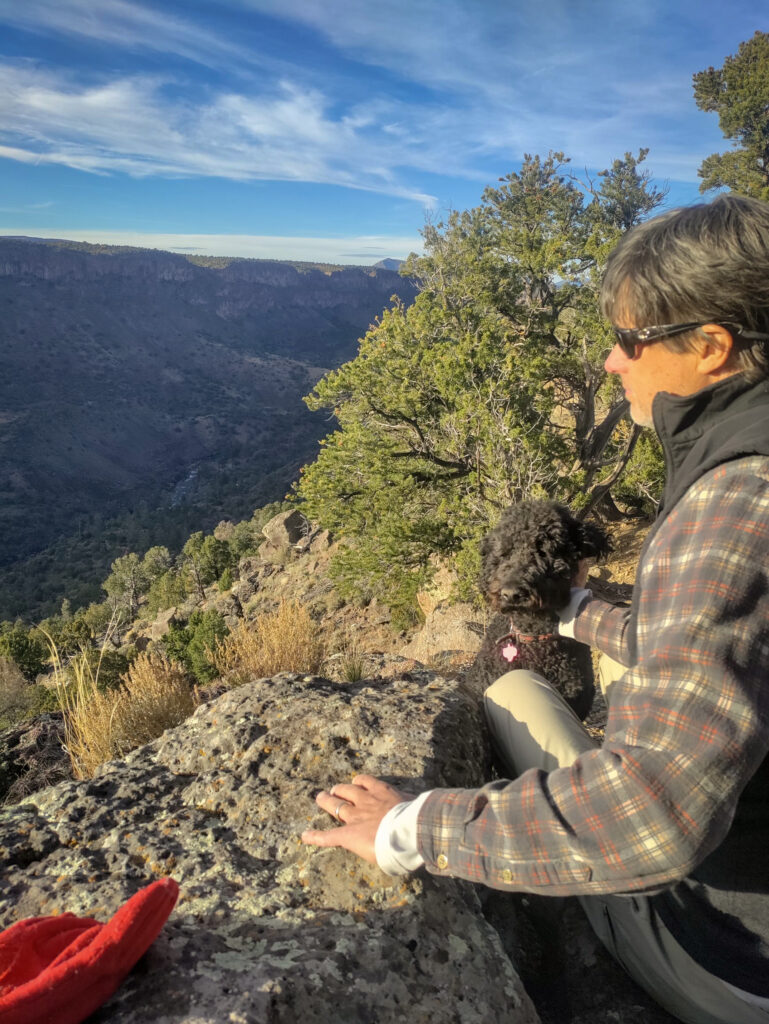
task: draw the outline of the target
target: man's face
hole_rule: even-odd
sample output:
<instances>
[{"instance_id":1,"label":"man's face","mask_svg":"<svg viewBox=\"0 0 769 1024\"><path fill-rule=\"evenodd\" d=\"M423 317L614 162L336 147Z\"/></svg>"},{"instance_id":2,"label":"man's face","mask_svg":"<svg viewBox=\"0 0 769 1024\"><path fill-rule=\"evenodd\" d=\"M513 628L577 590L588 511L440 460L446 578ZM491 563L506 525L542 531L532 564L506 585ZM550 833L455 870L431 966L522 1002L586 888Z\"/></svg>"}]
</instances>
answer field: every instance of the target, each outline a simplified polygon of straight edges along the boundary
<instances>
[{"instance_id":1,"label":"man's face","mask_svg":"<svg viewBox=\"0 0 769 1024\"><path fill-rule=\"evenodd\" d=\"M666 347L662 340L651 344L639 345L636 350L636 357L632 359L625 355L616 343L604 364L606 371L619 376L625 390L625 397L630 401L630 415L634 422L643 427L653 426L652 413L652 403L655 395L663 391L675 395L684 396L692 394L710 383L696 368L700 358L697 352L673 352ZM626 317L618 326L627 327L637 326Z\"/></svg>"}]
</instances>

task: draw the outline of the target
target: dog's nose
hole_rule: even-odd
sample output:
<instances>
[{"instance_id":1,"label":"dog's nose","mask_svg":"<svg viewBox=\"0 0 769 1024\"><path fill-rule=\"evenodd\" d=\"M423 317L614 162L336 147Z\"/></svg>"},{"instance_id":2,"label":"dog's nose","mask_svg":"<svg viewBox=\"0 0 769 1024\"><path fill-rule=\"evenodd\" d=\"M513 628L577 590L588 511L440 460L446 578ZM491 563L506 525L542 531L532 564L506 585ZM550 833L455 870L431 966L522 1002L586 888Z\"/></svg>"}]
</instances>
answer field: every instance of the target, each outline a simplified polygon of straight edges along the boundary
<instances>
[{"instance_id":1,"label":"dog's nose","mask_svg":"<svg viewBox=\"0 0 769 1024\"><path fill-rule=\"evenodd\" d=\"M516 594L516 590L511 586L504 587L503 585L499 592L500 601L504 604L508 604L514 601Z\"/></svg>"}]
</instances>

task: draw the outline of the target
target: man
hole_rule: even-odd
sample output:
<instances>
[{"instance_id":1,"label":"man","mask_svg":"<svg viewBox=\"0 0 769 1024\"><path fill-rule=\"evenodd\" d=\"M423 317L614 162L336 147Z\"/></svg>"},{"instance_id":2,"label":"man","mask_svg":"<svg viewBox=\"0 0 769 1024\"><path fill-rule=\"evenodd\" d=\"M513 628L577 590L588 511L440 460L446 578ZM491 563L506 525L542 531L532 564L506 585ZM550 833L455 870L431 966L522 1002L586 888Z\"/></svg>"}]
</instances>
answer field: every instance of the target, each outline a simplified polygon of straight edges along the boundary
<instances>
[{"instance_id":1,"label":"man","mask_svg":"<svg viewBox=\"0 0 769 1024\"><path fill-rule=\"evenodd\" d=\"M492 685L485 695L488 724L516 780L492 782L478 790L434 790L414 799L366 775L318 794L317 802L343 825L338 830L305 832L304 842L347 847L393 874L425 865L429 871L472 879L497 888L580 897L592 925L614 956L668 1011L689 1024L751 1024L769 1021L769 423L769 205L729 194L707 204L666 213L631 230L612 253L602 288L602 309L615 327L617 341L604 365L621 378L634 422L656 429L666 453L667 477L660 513L641 554L631 610L611 607L580 588L562 614L561 632L600 649L621 666L607 692L609 712L603 745L595 744L545 680L533 673L511 672Z\"/></svg>"}]
</instances>

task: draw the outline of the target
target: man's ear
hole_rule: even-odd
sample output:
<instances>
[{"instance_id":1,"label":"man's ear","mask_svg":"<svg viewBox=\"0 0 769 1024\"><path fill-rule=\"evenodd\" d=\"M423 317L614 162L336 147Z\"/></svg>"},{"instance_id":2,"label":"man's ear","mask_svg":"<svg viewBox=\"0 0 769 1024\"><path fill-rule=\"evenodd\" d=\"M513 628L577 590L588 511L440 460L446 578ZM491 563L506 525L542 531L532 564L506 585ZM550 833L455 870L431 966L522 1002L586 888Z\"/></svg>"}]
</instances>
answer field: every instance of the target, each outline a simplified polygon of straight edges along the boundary
<instances>
[{"instance_id":1,"label":"man's ear","mask_svg":"<svg viewBox=\"0 0 769 1024\"><path fill-rule=\"evenodd\" d=\"M731 365L735 347L733 337L730 331L724 327L714 323L705 325L700 328L701 343L697 351L698 356L697 371L704 376L709 376L715 379L730 375L736 371L736 367Z\"/></svg>"}]
</instances>

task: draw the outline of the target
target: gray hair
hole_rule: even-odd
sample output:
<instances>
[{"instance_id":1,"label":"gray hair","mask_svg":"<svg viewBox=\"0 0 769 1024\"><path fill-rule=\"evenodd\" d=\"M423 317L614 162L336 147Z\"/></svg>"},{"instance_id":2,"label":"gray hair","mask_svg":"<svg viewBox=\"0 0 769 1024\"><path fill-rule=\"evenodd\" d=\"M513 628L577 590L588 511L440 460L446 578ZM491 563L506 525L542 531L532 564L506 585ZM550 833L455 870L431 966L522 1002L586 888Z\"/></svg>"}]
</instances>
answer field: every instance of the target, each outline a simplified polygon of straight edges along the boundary
<instances>
[{"instance_id":1,"label":"gray hair","mask_svg":"<svg viewBox=\"0 0 769 1024\"><path fill-rule=\"evenodd\" d=\"M672 210L636 226L621 239L609 258L601 289L601 310L614 323L623 316L631 318L635 327L688 322L738 323L746 330L769 334L769 203L733 194L722 194L709 203ZM753 381L769 376L769 340L749 341L734 334L736 368ZM694 332L663 342L677 352L695 346Z\"/></svg>"}]
</instances>

